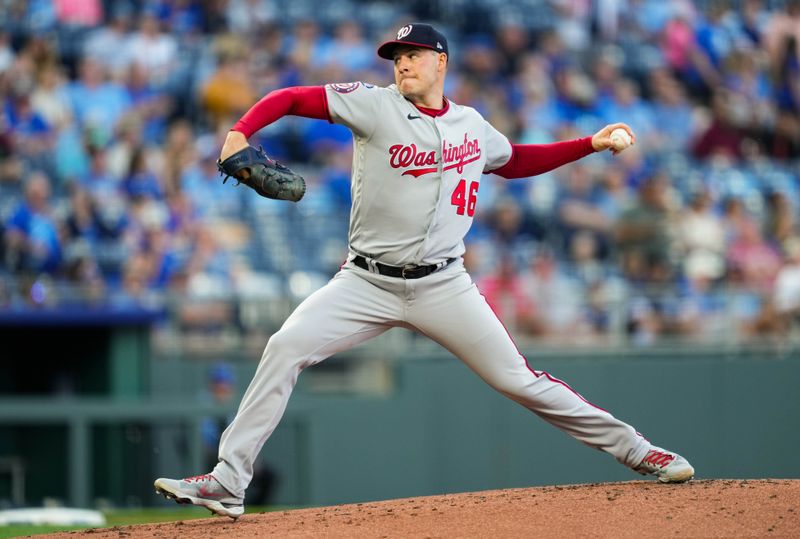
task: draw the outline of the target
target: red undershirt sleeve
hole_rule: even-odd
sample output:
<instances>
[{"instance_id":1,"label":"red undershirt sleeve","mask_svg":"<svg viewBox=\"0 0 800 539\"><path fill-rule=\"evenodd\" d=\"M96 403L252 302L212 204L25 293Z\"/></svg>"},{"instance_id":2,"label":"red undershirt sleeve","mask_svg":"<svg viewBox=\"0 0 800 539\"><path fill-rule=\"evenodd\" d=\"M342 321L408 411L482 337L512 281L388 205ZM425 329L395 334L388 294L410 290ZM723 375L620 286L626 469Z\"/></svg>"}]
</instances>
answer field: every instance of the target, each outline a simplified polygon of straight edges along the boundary
<instances>
[{"instance_id":1,"label":"red undershirt sleeve","mask_svg":"<svg viewBox=\"0 0 800 539\"><path fill-rule=\"evenodd\" d=\"M290 87L270 92L249 109L230 130L241 132L248 138L254 133L284 116L291 115L317 119L325 119L330 120L324 86L308 86L304 87Z\"/></svg>"},{"instance_id":2,"label":"red undershirt sleeve","mask_svg":"<svg viewBox=\"0 0 800 539\"><path fill-rule=\"evenodd\" d=\"M490 172L508 179L529 177L547 172L563 165L580 159L594 152L591 142L592 136L578 139L547 144L512 144L512 155L508 163Z\"/></svg>"}]
</instances>

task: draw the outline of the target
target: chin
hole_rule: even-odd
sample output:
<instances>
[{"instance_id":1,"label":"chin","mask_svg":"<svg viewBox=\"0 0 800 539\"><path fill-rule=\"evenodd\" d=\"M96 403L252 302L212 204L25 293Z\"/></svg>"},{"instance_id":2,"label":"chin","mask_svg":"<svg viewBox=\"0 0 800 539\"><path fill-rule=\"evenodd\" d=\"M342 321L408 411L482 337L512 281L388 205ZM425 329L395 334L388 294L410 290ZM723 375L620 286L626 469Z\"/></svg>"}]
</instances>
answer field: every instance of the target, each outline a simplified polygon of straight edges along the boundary
<instances>
[{"instance_id":1,"label":"chin","mask_svg":"<svg viewBox=\"0 0 800 539\"><path fill-rule=\"evenodd\" d=\"M419 93L413 84L409 84L406 82L398 85L398 89L401 94L405 97L411 97L416 95Z\"/></svg>"}]
</instances>

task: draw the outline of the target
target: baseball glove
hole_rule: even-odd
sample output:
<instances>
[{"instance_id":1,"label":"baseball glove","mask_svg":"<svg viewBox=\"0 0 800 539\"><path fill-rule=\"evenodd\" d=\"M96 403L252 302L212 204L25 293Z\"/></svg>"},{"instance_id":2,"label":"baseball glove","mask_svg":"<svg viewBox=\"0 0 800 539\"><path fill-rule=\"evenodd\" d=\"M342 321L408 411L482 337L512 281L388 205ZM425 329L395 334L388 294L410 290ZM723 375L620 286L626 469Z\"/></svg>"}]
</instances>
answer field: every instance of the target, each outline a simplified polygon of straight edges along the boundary
<instances>
[{"instance_id":1,"label":"baseball glove","mask_svg":"<svg viewBox=\"0 0 800 539\"><path fill-rule=\"evenodd\" d=\"M305 195L306 186L303 177L268 157L261 148L257 149L252 146L248 146L226 158L217 162L218 168L225 176L223 183L227 181L229 177L234 177L239 183L243 183L257 192L261 196L272 199L286 200L297 202Z\"/></svg>"}]
</instances>

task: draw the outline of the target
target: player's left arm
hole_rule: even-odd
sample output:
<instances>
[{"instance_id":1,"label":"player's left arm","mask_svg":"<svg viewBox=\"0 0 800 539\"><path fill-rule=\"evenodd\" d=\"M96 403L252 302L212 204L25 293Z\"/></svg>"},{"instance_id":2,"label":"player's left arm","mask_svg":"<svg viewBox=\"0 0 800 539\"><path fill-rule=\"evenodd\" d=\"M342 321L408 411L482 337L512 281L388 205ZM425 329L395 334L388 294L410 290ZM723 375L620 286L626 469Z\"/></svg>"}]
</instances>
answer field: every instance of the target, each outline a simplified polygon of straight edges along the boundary
<instances>
[{"instance_id":1,"label":"player's left arm","mask_svg":"<svg viewBox=\"0 0 800 539\"><path fill-rule=\"evenodd\" d=\"M578 139L547 144L511 144L512 153L510 158L506 164L489 172L508 179L529 177L547 172L596 152L611 149L614 154L618 153L611 138L611 133L618 128L624 129L631 136L632 144L636 138L630 127L623 123L614 123L606 126L593 135Z\"/></svg>"}]
</instances>

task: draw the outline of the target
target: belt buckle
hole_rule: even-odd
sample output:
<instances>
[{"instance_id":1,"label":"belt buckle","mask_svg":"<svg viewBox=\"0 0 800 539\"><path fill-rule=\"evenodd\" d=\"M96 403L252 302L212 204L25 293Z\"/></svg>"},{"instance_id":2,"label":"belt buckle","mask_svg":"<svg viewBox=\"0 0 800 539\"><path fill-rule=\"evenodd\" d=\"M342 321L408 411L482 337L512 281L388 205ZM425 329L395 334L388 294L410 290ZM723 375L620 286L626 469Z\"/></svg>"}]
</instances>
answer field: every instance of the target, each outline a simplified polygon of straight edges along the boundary
<instances>
[{"instance_id":1,"label":"belt buckle","mask_svg":"<svg viewBox=\"0 0 800 539\"><path fill-rule=\"evenodd\" d=\"M418 268L417 267L417 266L409 264L407 264L402 268L401 273L402 279L406 279L410 278L406 276L406 272L409 271L413 271Z\"/></svg>"}]
</instances>

